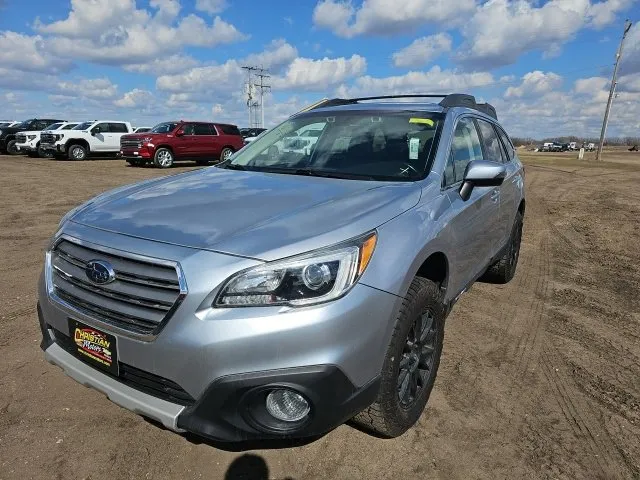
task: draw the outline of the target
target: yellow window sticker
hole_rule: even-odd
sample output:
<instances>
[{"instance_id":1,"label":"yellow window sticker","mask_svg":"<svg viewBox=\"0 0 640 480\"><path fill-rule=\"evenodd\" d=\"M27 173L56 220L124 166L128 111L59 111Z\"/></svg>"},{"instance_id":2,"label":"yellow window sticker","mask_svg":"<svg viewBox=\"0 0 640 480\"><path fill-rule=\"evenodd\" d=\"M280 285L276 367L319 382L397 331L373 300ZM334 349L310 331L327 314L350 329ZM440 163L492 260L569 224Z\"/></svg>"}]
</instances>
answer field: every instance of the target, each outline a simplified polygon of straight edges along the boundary
<instances>
[{"instance_id":1,"label":"yellow window sticker","mask_svg":"<svg viewBox=\"0 0 640 480\"><path fill-rule=\"evenodd\" d=\"M429 119L413 117L409 119L409 123L420 124L425 124L430 126L434 126L434 121L430 119Z\"/></svg>"}]
</instances>

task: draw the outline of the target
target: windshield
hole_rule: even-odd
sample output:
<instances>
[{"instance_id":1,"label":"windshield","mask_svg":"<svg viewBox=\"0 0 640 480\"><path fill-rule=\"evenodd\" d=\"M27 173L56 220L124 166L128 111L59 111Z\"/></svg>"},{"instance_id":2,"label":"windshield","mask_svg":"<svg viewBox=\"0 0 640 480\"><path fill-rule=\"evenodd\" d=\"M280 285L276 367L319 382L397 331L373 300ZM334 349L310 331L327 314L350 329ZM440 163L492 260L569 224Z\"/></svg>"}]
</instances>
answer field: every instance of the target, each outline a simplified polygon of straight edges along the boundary
<instances>
[{"instance_id":1,"label":"windshield","mask_svg":"<svg viewBox=\"0 0 640 480\"><path fill-rule=\"evenodd\" d=\"M359 178L371 180L412 181L423 177L437 146L436 134L443 119L442 114L430 112L388 111L348 112L325 113L316 112L306 113L287 120L277 127L269 131L241 150L231 160L222 163L219 167L226 168L306 175L333 176L345 178Z\"/></svg>"},{"instance_id":2,"label":"windshield","mask_svg":"<svg viewBox=\"0 0 640 480\"><path fill-rule=\"evenodd\" d=\"M55 130L59 129L62 124L63 123L54 123L46 128L46 130Z\"/></svg>"},{"instance_id":3,"label":"windshield","mask_svg":"<svg viewBox=\"0 0 640 480\"><path fill-rule=\"evenodd\" d=\"M89 128L94 123L92 122L84 122L79 124L71 130L85 130Z\"/></svg>"},{"instance_id":4,"label":"windshield","mask_svg":"<svg viewBox=\"0 0 640 480\"><path fill-rule=\"evenodd\" d=\"M28 119L30 120L26 120L19 124L14 126L16 128L21 129L25 129L29 128L34 119Z\"/></svg>"},{"instance_id":5,"label":"windshield","mask_svg":"<svg viewBox=\"0 0 640 480\"><path fill-rule=\"evenodd\" d=\"M172 132L176 128L178 124L175 122L168 122L166 123L162 123L157 125L153 127L150 132L153 133L168 133Z\"/></svg>"},{"instance_id":6,"label":"windshield","mask_svg":"<svg viewBox=\"0 0 640 480\"><path fill-rule=\"evenodd\" d=\"M64 125L66 126L62 127L62 130L70 130L75 128L78 124L74 123L70 123L72 124Z\"/></svg>"}]
</instances>

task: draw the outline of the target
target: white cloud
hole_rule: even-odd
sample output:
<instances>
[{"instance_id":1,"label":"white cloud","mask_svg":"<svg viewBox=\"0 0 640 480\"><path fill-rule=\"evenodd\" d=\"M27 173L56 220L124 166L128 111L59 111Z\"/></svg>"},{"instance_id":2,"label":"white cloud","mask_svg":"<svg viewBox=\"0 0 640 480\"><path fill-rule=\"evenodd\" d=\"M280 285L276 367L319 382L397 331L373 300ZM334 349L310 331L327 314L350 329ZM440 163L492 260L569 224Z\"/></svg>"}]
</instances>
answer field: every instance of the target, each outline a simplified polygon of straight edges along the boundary
<instances>
[{"instance_id":1,"label":"white cloud","mask_svg":"<svg viewBox=\"0 0 640 480\"><path fill-rule=\"evenodd\" d=\"M563 44L573 39L578 31L588 26L600 28L612 22L618 12L628 7L632 0L607 0L592 5L588 0L551 0L539 6L526 0L491 0L478 7L470 20L462 29L465 40L457 57L460 62L470 67L492 68L514 63L520 55L532 50L542 50L546 57L557 56L560 52Z\"/></svg>"},{"instance_id":2,"label":"white cloud","mask_svg":"<svg viewBox=\"0 0 640 480\"><path fill-rule=\"evenodd\" d=\"M210 14L216 14L221 12L227 8L227 4L226 0L196 0L196 9Z\"/></svg>"},{"instance_id":3,"label":"white cloud","mask_svg":"<svg viewBox=\"0 0 640 480\"><path fill-rule=\"evenodd\" d=\"M240 90L245 77L240 64L235 60L229 60L223 64L193 68L179 74L169 75L163 75L157 78L156 83L157 89L182 95L182 102L187 98L183 95L200 93L204 98L219 95L223 96L234 90Z\"/></svg>"},{"instance_id":4,"label":"white cloud","mask_svg":"<svg viewBox=\"0 0 640 480\"><path fill-rule=\"evenodd\" d=\"M119 107L128 108L144 107L154 102L154 97L151 91L144 90L138 89L136 88L124 94L122 98L116 100L114 104Z\"/></svg>"},{"instance_id":5,"label":"white cloud","mask_svg":"<svg viewBox=\"0 0 640 480\"><path fill-rule=\"evenodd\" d=\"M496 83L492 75L487 72L460 72L453 70L443 70L437 65L426 71L412 71L402 75L377 78L370 76L364 76L356 79L353 87L343 87L337 92L342 96L348 96L355 97L359 96L382 95L422 93L444 93L467 92L473 89L494 85Z\"/></svg>"},{"instance_id":6,"label":"white cloud","mask_svg":"<svg viewBox=\"0 0 640 480\"><path fill-rule=\"evenodd\" d=\"M516 87L509 87L506 91L505 98L518 98L536 96L559 89L562 85L563 80L561 76L552 72L545 73L541 71L533 71L526 74L522 77L522 83Z\"/></svg>"},{"instance_id":7,"label":"white cloud","mask_svg":"<svg viewBox=\"0 0 640 480\"><path fill-rule=\"evenodd\" d=\"M307 58L296 58L289 66L283 76L277 76L272 79L273 87L278 90L321 91L363 74L366 70L366 59L355 54L348 58L325 58L316 60Z\"/></svg>"},{"instance_id":8,"label":"white cloud","mask_svg":"<svg viewBox=\"0 0 640 480\"><path fill-rule=\"evenodd\" d=\"M69 70L72 65L70 61L58 59L46 53L45 42L41 36L31 36L9 31L0 32L0 66L7 68L14 68L20 70L32 72L56 73Z\"/></svg>"},{"instance_id":9,"label":"white cloud","mask_svg":"<svg viewBox=\"0 0 640 480\"><path fill-rule=\"evenodd\" d=\"M298 55L297 49L283 39L276 39L269 44L263 52L247 56L241 63L248 65L258 65L271 71L271 73L277 73L292 62Z\"/></svg>"},{"instance_id":10,"label":"white cloud","mask_svg":"<svg viewBox=\"0 0 640 480\"><path fill-rule=\"evenodd\" d=\"M389 35L395 33L403 33L426 23L451 24L456 24L475 8L475 0L411 0L391 3L387 0L365 0L357 10L349 0L321 0L316 6L313 13L313 21L316 26L330 30L337 35L347 38L365 34L380 35Z\"/></svg>"},{"instance_id":11,"label":"white cloud","mask_svg":"<svg viewBox=\"0 0 640 480\"><path fill-rule=\"evenodd\" d=\"M618 13L632 6L635 0L606 0L592 5L589 10L590 24L596 28L601 28L614 22Z\"/></svg>"},{"instance_id":12,"label":"white cloud","mask_svg":"<svg viewBox=\"0 0 640 480\"><path fill-rule=\"evenodd\" d=\"M60 81L51 87L52 90L67 95L73 95L85 98L94 99L112 99L116 97L118 92L118 86L114 84L107 78L97 78L93 79L81 79L73 81Z\"/></svg>"},{"instance_id":13,"label":"white cloud","mask_svg":"<svg viewBox=\"0 0 640 480\"><path fill-rule=\"evenodd\" d=\"M588 78L582 78L575 81L573 89L575 93L583 95L592 95L598 92L603 90L609 86L609 79L602 77L592 77Z\"/></svg>"},{"instance_id":14,"label":"white cloud","mask_svg":"<svg viewBox=\"0 0 640 480\"><path fill-rule=\"evenodd\" d=\"M452 47L452 37L446 33L440 33L429 36L418 38L406 47L393 54L393 62L396 67L417 67L425 65L431 62L441 54L450 51Z\"/></svg>"},{"instance_id":15,"label":"white cloud","mask_svg":"<svg viewBox=\"0 0 640 480\"><path fill-rule=\"evenodd\" d=\"M123 66L124 70L131 72L156 75L160 75L177 73L196 66L200 63L190 55L175 54L165 57L157 58L145 63L144 62Z\"/></svg>"},{"instance_id":16,"label":"white cloud","mask_svg":"<svg viewBox=\"0 0 640 480\"><path fill-rule=\"evenodd\" d=\"M623 57L621 61L620 68L621 74L627 74L640 72L640 22L636 22L628 32L623 53Z\"/></svg>"},{"instance_id":17,"label":"white cloud","mask_svg":"<svg viewBox=\"0 0 640 480\"><path fill-rule=\"evenodd\" d=\"M179 19L180 3L174 0L153 0L150 4L155 10L155 15L144 9L137 9L134 0L72 0L72 9L66 19L48 24L37 20L34 26L40 33L53 35L47 40L47 50L60 57L89 60L96 63L117 64L134 64L177 52L186 46L212 47L235 42L248 38L234 26L215 16L211 24L193 13Z\"/></svg>"}]
</instances>

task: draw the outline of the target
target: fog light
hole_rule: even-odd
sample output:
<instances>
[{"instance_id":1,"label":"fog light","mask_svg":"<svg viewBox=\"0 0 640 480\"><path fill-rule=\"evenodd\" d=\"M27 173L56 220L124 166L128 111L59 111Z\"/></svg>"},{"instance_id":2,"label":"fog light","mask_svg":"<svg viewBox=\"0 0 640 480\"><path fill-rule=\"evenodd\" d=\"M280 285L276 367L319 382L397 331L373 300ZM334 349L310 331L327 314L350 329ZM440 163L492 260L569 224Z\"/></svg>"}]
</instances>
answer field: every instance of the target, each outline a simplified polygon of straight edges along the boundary
<instances>
[{"instance_id":1,"label":"fog light","mask_svg":"<svg viewBox=\"0 0 640 480\"><path fill-rule=\"evenodd\" d=\"M301 395L293 390L285 389L278 389L270 392L266 399L266 407L268 412L274 417L279 420L287 422L296 422L305 418L311 410L308 401Z\"/></svg>"}]
</instances>

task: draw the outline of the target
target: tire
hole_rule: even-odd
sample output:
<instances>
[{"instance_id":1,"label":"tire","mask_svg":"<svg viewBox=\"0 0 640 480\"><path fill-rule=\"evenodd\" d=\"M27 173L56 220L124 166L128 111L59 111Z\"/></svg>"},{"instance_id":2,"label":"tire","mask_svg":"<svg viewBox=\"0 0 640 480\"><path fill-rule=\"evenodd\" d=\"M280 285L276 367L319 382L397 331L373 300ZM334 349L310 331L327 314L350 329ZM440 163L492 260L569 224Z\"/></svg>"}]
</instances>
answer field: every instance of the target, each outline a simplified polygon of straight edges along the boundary
<instances>
[{"instance_id":1,"label":"tire","mask_svg":"<svg viewBox=\"0 0 640 480\"><path fill-rule=\"evenodd\" d=\"M153 162L156 167L161 168L169 168L173 165L174 159L173 153L169 149L165 148L160 148L155 151Z\"/></svg>"},{"instance_id":2,"label":"tire","mask_svg":"<svg viewBox=\"0 0 640 480\"><path fill-rule=\"evenodd\" d=\"M233 149L229 147L225 147L221 152L219 161L221 162L224 161L228 160L230 157L234 152L234 150Z\"/></svg>"},{"instance_id":3,"label":"tire","mask_svg":"<svg viewBox=\"0 0 640 480\"><path fill-rule=\"evenodd\" d=\"M50 151L42 149L39 143L37 149L38 156L39 156L42 158L51 158L54 156L53 155Z\"/></svg>"},{"instance_id":4,"label":"tire","mask_svg":"<svg viewBox=\"0 0 640 480\"><path fill-rule=\"evenodd\" d=\"M509 243L502 257L490 266L480 279L482 282L501 284L506 284L514 277L519 257L523 224L523 217L521 213L517 212L515 220L510 237Z\"/></svg>"},{"instance_id":5,"label":"tire","mask_svg":"<svg viewBox=\"0 0 640 480\"><path fill-rule=\"evenodd\" d=\"M67 155L69 160L81 161L86 160L87 156L87 149L83 145L77 144L72 144L68 149Z\"/></svg>"},{"instance_id":6,"label":"tire","mask_svg":"<svg viewBox=\"0 0 640 480\"><path fill-rule=\"evenodd\" d=\"M6 147L6 151L8 155L17 155L20 153L16 146L17 142L15 139L7 142Z\"/></svg>"},{"instance_id":7,"label":"tire","mask_svg":"<svg viewBox=\"0 0 640 480\"><path fill-rule=\"evenodd\" d=\"M362 428L386 438L392 438L403 434L417 422L423 412L435 382L444 340L444 328L446 313L441 297L439 285L427 279L416 277L411 284L400 309L386 354L382 370L380 388L373 404L354 417L353 421ZM422 331L421 340L412 343L418 347L410 347L411 340L416 338L417 331ZM421 352L427 357L420 358L417 352ZM411 394L414 390L411 385L416 385L415 393Z\"/></svg>"}]
</instances>

